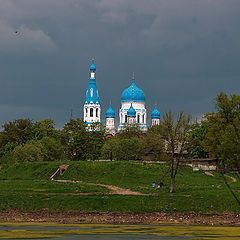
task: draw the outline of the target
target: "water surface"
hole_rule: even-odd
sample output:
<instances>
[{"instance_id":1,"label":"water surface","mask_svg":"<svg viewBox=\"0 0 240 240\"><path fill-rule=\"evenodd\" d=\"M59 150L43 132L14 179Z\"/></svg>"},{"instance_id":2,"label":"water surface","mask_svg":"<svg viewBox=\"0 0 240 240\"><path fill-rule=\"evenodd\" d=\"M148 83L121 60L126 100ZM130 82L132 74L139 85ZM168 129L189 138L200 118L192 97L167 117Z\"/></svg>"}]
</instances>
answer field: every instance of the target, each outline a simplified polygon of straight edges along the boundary
<instances>
[{"instance_id":1,"label":"water surface","mask_svg":"<svg viewBox=\"0 0 240 240\"><path fill-rule=\"evenodd\" d=\"M204 226L171 225L131 225L95 224L70 224L24 223L0 223L0 239L41 239L64 240L73 240L77 239L82 240L118 240L129 239L133 240L148 239L152 240L161 239L227 239L240 239L240 227Z\"/></svg>"}]
</instances>

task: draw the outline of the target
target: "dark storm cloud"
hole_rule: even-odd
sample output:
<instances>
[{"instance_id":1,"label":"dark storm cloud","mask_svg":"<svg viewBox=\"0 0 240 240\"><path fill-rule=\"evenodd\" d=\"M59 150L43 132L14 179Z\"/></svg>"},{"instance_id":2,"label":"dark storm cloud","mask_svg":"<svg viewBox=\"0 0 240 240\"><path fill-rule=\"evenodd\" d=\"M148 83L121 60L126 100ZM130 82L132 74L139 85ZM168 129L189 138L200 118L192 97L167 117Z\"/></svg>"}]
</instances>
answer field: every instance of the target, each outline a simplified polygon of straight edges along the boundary
<instances>
[{"instance_id":1,"label":"dark storm cloud","mask_svg":"<svg viewBox=\"0 0 240 240\"><path fill-rule=\"evenodd\" d=\"M213 99L220 91L239 94L240 86L240 31L238 25L240 21L240 0L203 0L199 1L187 0L88 0L0 0L0 69L1 89L0 99L1 123L20 117L30 117L36 120L51 117L55 119L59 127L70 117L70 109L73 109L74 117L82 116L82 107L88 82L90 59L95 55L97 70L97 83L104 113L111 100L116 113L120 105L120 98L122 90L129 86L131 73L135 72L137 85L143 89L146 95L149 116L156 102L161 112L171 109L177 112L181 109L196 116L212 110L214 106Z\"/></svg>"}]
</instances>

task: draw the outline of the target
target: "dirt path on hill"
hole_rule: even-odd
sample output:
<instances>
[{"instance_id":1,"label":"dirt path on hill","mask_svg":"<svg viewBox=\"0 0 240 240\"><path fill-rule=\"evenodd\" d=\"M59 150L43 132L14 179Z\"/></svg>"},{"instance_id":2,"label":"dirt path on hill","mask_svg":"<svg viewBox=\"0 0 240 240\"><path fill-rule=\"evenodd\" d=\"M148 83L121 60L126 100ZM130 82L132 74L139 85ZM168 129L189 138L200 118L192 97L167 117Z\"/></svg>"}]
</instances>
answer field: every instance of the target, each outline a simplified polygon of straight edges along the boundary
<instances>
[{"instance_id":1,"label":"dirt path on hill","mask_svg":"<svg viewBox=\"0 0 240 240\"><path fill-rule=\"evenodd\" d=\"M237 179L231 176L225 174L225 176L231 179L233 181L228 183L229 184L235 182L237 182Z\"/></svg>"},{"instance_id":2,"label":"dirt path on hill","mask_svg":"<svg viewBox=\"0 0 240 240\"><path fill-rule=\"evenodd\" d=\"M148 195L152 195L150 194L146 194L130 190L131 189L126 189L122 188L112 185L101 184L93 183L89 183L81 181L64 180L56 180L54 181L61 182L67 182L76 183L80 183L88 185L99 186L105 187L112 191L113 192L107 193L110 194L127 195L143 195L147 196Z\"/></svg>"},{"instance_id":3,"label":"dirt path on hill","mask_svg":"<svg viewBox=\"0 0 240 240\"><path fill-rule=\"evenodd\" d=\"M227 183L227 184L231 184L232 183L237 182L237 179L231 176L224 174L224 176L229 178L233 181ZM222 185L224 185L224 184L220 184L216 186L218 187L216 188L221 188ZM239 189L238 192L240 191Z\"/></svg>"}]
</instances>

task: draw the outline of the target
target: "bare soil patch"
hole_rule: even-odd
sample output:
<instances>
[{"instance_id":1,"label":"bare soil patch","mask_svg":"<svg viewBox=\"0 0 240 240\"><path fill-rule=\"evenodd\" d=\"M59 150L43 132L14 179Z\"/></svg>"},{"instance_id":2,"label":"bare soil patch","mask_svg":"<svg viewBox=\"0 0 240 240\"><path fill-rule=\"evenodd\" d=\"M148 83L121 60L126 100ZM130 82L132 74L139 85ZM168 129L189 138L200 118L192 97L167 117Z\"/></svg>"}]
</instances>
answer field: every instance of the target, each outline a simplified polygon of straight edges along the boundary
<instances>
[{"instance_id":1,"label":"bare soil patch","mask_svg":"<svg viewBox=\"0 0 240 240\"><path fill-rule=\"evenodd\" d=\"M162 213L158 212L150 213L127 213L105 212L94 213L74 212L50 212L46 211L34 212L21 212L13 210L7 212L0 212L0 222L41 222L70 223L101 223L128 224L126 223L135 224L157 224L164 223L177 224L200 225L236 225L240 226L240 214L208 214L186 213Z\"/></svg>"}]
</instances>

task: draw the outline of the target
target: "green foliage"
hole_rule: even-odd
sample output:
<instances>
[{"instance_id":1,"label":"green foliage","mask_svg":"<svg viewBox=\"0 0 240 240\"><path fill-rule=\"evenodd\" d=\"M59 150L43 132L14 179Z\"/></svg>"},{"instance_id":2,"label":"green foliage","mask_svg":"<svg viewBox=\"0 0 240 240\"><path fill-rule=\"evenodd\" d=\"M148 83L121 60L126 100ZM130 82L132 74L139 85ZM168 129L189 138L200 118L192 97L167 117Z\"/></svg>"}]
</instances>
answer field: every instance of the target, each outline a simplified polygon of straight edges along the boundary
<instances>
[{"instance_id":1,"label":"green foliage","mask_svg":"<svg viewBox=\"0 0 240 240\"><path fill-rule=\"evenodd\" d=\"M39 140L34 140L30 141L30 143L40 148L43 158L44 161L57 161L66 159L66 157L64 153L64 149L60 141L60 139L56 139L52 137L46 136Z\"/></svg>"},{"instance_id":2,"label":"green foliage","mask_svg":"<svg viewBox=\"0 0 240 240\"><path fill-rule=\"evenodd\" d=\"M103 144L102 153L102 158L106 159L110 159L110 154L112 154L112 158L115 160L136 160L141 158L141 153L140 155L141 147L141 146L139 138L133 137L129 139L121 138L114 138L106 140L104 146Z\"/></svg>"},{"instance_id":3,"label":"green foliage","mask_svg":"<svg viewBox=\"0 0 240 240\"><path fill-rule=\"evenodd\" d=\"M142 159L147 160L157 161L161 161L166 160L167 156L165 151L164 150L164 142L162 138L163 137L156 133L155 133L150 130L140 139Z\"/></svg>"},{"instance_id":4,"label":"green foliage","mask_svg":"<svg viewBox=\"0 0 240 240\"><path fill-rule=\"evenodd\" d=\"M178 157L182 155L184 151L186 146L185 146L189 132L190 128L191 115L187 115L182 112L184 111L180 111L180 113L175 118L172 112L170 111L168 112L167 112L163 115L163 119L160 123L159 128L159 133L163 138L165 141L167 149L171 154L174 157L174 153L178 153Z\"/></svg>"},{"instance_id":5,"label":"green foliage","mask_svg":"<svg viewBox=\"0 0 240 240\"><path fill-rule=\"evenodd\" d=\"M204 119L200 121L202 122L197 122L191 125L191 130L190 128L189 135L187 141L186 149L191 158L206 158L210 155L209 154L206 150L205 146L204 146L203 142L209 130L210 124L208 120L206 119Z\"/></svg>"},{"instance_id":6,"label":"green foliage","mask_svg":"<svg viewBox=\"0 0 240 240\"><path fill-rule=\"evenodd\" d=\"M159 128L154 129L155 131L158 130L165 144L166 149L169 156L170 163L170 167L171 185L170 192L174 192L175 180L178 171L179 163L180 160L183 156L184 152L186 148L186 144L191 124L190 123L191 119L191 115L187 115L182 112L184 111L180 111L180 113L175 118L172 112L170 111L168 112L167 112L163 115L163 119L158 127Z\"/></svg>"},{"instance_id":7,"label":"green foliage","mask_svg":"<svg viewBox=\"0 0 240 240\"><path fill-rule=\"evenodd\" d=\"M19 145L19 144L23 144L32 139L33 137L33 131L32 133L33 125L33 121L29 119L18 119L14 121L10 121L9 123L5 123L3 126L3 130L0 135L0 148L2 149L6 144L10 142Z\"/></svg>"},{"instance_id":8,"label":"green foliage","mask_svg":"<svg viewBox=\"0 0 240 240\"><path fill-rule=\"evenodd\" d=\"M14 148L12 158L13 156L14 161L19 162L32 162L37 161L35 162L43 161L43 155L41 149L33 144L27 143L23 145L18 145L18 146Z\"/></svg>"},{"instance_id":9,"label":"green foliage","mask_svg":"<svg viewBox=\"0 0 240 240\"><path fill-rule=\"evenodd\" d=\"M55 128L54 130L55 124L54 120L50 119L43 119L45 120L41 120L34 123L33 130L33 134L35 139L41 139L46 136L53 136L54 134Z\"/></svg>"},{"instance_id":10,"label":"green foliage","mask_svg":"<svg viewBox=\"0 0 240 240\"><path fill-rule=\"evenodd\" d=\"M99 158L100 156L101 149L103 145L104 141L105 131L102 125L99 123L92 124L89 129L87 124L83 121L79 119L71 119L69 123L66 123L63 129L62 134L62 142L65 147L65 151L70 160L83 160L90 159L94 160Z\"/></svg>"},{"instance_id":11,"label":"green foliage","mask_svg":"<svg viewBox=\"0 0 240 240\"><path fill-rule=\"evenodd\" d=\"M45 119L34 123L31 119L18 119L14 121L7 123L3 125L3 130L0 134L0 152L1 162L5 162L24 161L33 161L33 156L37 156L36 157L35 161L42 160L41 156L48 160L60 160L59 156L62 149L60 142L60 131L54 129L55 123L52 119ZM24 155L21 159L19 154L22 151ZM37 149L41 149L41 154L37 154ZM30 147L35 153L30 154ZM18 157L18 159L14 159L14 155ZM49 137L48 139L44 139L45 137ZM25 146L26 142L29 144ZM14 150L15 147L19 147ZM30 160L26 160L27 157Z\"/></svg>"},{"instance_id":12,"label":"green foliage","mask_svg":"<svg viewBox=\"0 0 240 240\"><path fill-rule=\"evenodd\" d=\"M234 169L240 169L240 114L239 109L240 97L234 94L229 97L224 93L220 93L216 98L216 108L219 112L207 115L210 125L209 130L204 141L204 143L208 151L212 153L214 157L220 159L224 165L228 164L227 165Z\"/></svg>"},{"instance_id":13,"label":"green foliage","mask_svg":"<svg viewBox=\"0 0 240 240\"><path fill-rule=\"evenodd\" d=\"M124 124L123 130L122 128L119 132L119 137L124 138L134 138L142 136L142 130L141 132L140 128L138 124L129 125L131 124L126 124L125 126Z\"/></svg>"}]
</instances>

